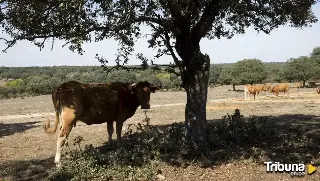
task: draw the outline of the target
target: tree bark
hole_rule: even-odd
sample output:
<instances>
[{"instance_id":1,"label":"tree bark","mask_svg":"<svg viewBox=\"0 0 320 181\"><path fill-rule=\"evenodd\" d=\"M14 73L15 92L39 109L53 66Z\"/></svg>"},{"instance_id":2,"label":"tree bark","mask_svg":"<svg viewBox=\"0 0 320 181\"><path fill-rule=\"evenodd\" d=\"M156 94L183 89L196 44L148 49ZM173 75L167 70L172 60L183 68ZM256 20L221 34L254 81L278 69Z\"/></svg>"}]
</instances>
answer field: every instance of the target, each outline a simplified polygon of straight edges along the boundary
<instances>
[{"instance_id":1,"label":"tree bark","mask_svg":"<svg viewBox=\"0 0 320 181\"><path fill-rule=\"evenodd\" d=\"M187 101L185 109L185 118L186 138L190 144L190 140L195 149L205 145L207 139L206 130L207 126L206 113L206 109L208 86L209 72L210 60L208 56L203 54L199 52L198 57L197 55L198 60L193 60L191 61L204 62L200 68L193 67L189 67L191 71L186 71L183 77L184 87L186 91L187 95Z\"/></svg>"},{"instance_id":2,"label":"tree bark","mask_svg":"<svg viewBox=\"0 0 320 181\"><path fill-rule=\"evenodd\" d=\"M305 85L306 81L304 79L303 81L303 88L305 88Z\"/></svg>"}]
</instances>

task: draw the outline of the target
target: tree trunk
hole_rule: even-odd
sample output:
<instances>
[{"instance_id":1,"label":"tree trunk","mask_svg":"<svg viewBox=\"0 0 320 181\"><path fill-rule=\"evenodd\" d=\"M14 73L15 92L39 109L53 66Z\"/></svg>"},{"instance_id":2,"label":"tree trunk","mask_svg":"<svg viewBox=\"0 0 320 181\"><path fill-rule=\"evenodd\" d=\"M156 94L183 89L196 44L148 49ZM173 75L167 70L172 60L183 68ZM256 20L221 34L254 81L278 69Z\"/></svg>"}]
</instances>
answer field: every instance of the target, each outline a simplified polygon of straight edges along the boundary
<instances>
[{"instance_id":1,"label":"tree trunk","mask_svg":"<svg viewBox=\"0 0 320 181\"><path fill-rule=\"evenodd\" d=\"M203 60L196 60L200 62L206 62L198 69L190 67L188 68L192 71L186 71L183 77L184 87L186 91L187 95L187 101L185 109L185 119L186 137L187 141L197 148L204 146L207 140L206 131L207 124L206 115L206 108L208 87L209 69L210 64L210 60L208 56L200 53L199 54L198 58L201 58Z\"/></svg>"},{"instance_id":2,"label":"tree trunk","mask_svg":"<svg viewBox=\"0 0 320 181\"><path fill-rule=\"evenodd\" d=\"M303 88L305 88L305 85L306 81L304 79L303 81Z\"/></svg>"},{"instance_id":3,"label":"tree trunk","mask_svg":"<svg viewBox=\"0 0 320 181\"><path fill-rule=\"evenodd\" d=\"M233 91L236 91L235 84L231 85L233 86Z\"/></svg>"}]
</instances>

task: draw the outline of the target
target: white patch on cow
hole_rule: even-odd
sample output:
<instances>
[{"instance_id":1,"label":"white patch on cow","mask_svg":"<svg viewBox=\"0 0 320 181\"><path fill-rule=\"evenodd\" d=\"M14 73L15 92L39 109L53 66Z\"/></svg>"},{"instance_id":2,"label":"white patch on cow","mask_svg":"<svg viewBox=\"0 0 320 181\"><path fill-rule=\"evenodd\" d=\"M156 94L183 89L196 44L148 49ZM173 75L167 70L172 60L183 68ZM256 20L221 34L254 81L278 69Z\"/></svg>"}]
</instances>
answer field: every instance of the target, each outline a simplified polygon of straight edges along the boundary
<instances>
[{"instance_id":1,"label":"white patch on cow","mask_svg":"<svg viewBox=\"0 0 320 181\"><path fill-rule=\"evenodd\" d=\"M57 148L56 152L55 159L54 163L56 163L56 166L59 167L61 166L60 160L61 158L61 145L64 140L64 137L62 137L58 136L57 144Z\"/></svg>"},{"instance_id":2,"label":"white patch on cow","mask_svg":"<svg viewBox=\"0 0 320 181\"><path fill-rule=\"evenodd\" d=\"M244 91L245 97L244 95L246 101L247 97L248 89L246 85L244 85ZM249 95L248 94L248 96L249 96Z\"/></svg>"},{"instance_id":3,"label":"white patch on cow","mask_svg":"<svg viewBox=\"0 0 320 181\"><path fill-rule=\"evenodd\" d=\"M55 158L54 164L55 162L57 167L61 167L61 161L60 163L61 157L61 149L63 142L64 144L65 138L66 137L60 137L60 132L62 131L61 128L62 128L64 124L63 115L63 109L62 109L59 116L60 121L61 125L59 132L58 131L57 147Z\"/></svg>"}]
</instances>

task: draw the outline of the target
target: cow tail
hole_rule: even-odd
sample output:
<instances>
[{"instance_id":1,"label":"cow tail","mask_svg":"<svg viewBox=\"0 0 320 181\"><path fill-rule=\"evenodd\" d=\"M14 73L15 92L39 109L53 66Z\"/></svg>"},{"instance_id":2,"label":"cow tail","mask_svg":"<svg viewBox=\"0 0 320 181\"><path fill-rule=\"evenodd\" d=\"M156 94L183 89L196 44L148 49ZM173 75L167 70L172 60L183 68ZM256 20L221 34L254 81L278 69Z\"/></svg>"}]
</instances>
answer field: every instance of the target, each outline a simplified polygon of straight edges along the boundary
<instances>
[{"instance_id":1,"label":"cow tail","mask_svg":"<svg viewBox=\"0 0 320 181\"><path fill-rule=\"evenodd\" d=\"M54 105L55 113L56 113L55 117L54 126L52 127L50 127L50 118L47 119L44 126L44 129L46 133L51 134L55 133L57 129L59 123L60 111L61 113L60 108L60 97L61 91L58 89L57 89L53 92L52 97Z\"/></svg>"}]
</instances>

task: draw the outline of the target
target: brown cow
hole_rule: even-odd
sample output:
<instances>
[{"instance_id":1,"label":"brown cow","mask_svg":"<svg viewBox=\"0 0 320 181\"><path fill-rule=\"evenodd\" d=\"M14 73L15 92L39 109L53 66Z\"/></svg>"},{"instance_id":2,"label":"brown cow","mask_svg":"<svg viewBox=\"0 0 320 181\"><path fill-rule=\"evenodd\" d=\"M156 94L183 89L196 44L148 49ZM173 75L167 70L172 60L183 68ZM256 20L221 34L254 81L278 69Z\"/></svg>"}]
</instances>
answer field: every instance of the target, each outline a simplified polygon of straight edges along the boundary
<instances>
[{"instance_id":1,"label":"brown cow","mask_svg":"<svg viewBox=\"0 0 320 181\"><path fill-rule=\"evenodd\" d=\"M244 85L244 97L246 100L248 95L248 98L251 93L251 89L252 85L248 84L246 85Z\"/></svg>"},{"instance_id":2,"label":"brown cow","mask_svg":"<svg viewBox=\"0 0 320 181\"><path fill-rule=\"evenodd\" d=\"M257 94L257 95L262 91L264 90L265 84L261 85L255 85L252 87L256 90Z\"/></svg>"},{"instance_id":3,"label":"brown cow","mask_svg":"<svg viewBox=\"0 0 320 181\"><path fill-rule=\"evenodd\" d=\"M134 115L138 107L141 105L141 109L150 109L150 92L154 93L158 88L152 84L145 82L140 82L132 84L117 82L113 82L106 84L82 84L75 81L71 81L62 84L53 91L52 98L56 114L54 127L50 128L50 119L45 123L44 128L45 132L50 133L56 132L59 121L61 118L61 127L58 135L56 155L54 162L60 167L61 148L65 143L72 128L78 120L87 124L87 125L96 124L107 122L108 137L108 144L110 144L112 140L112 135L114 131L113 124L114 120L116 123L116 129L118 144L121 140L121 134L123 123Z\"/></svg>"},{"instance_id":4,"label":"brown cow","mask_svg":"<svg viewBox=\"0 0 320 181\"><path fill-rule=\"evenodd\" d=\"M264 91L270 89L270 85L262 84L264 85L252 85L248 84L244 86L245 98L245 100L248 94L248 98L250 94L253 94L254 96L254 101L257 95L258 96L261 91Z\"/></svg>"},{"instance_id":5,"label":"brown cow","mask_svg":"<svg viewBox=\"0 0 320 181\"><path fill-rule=\"evenodd\" d=\"M316 90L319 95L320 93L320 88L316 88L318 89Z\"/></svg>"},{"instance_id":6,"label":"brown cow","mask_svg":"<svg viewBox=\"0 0 320 181\"><path fill-rule=\"evenodd\" d=\"M270 91L271 87L271 84L264 84L263 89L264 92L269 91Z\"/></svg>"},{"instance_id":7,"label":"brown cow","mask_svg":"<svg viewBox=\"0 0 320 181\"><path fill-rule=\"evenodd\" d=\"M283 92L286 97L288 96L289 90L290 89L290 85L286 84L279 84L275 85L271 90L270 88L270 93L274 93L277 97L279 94L279 92Z\"/></svg>"}]
</instances>

